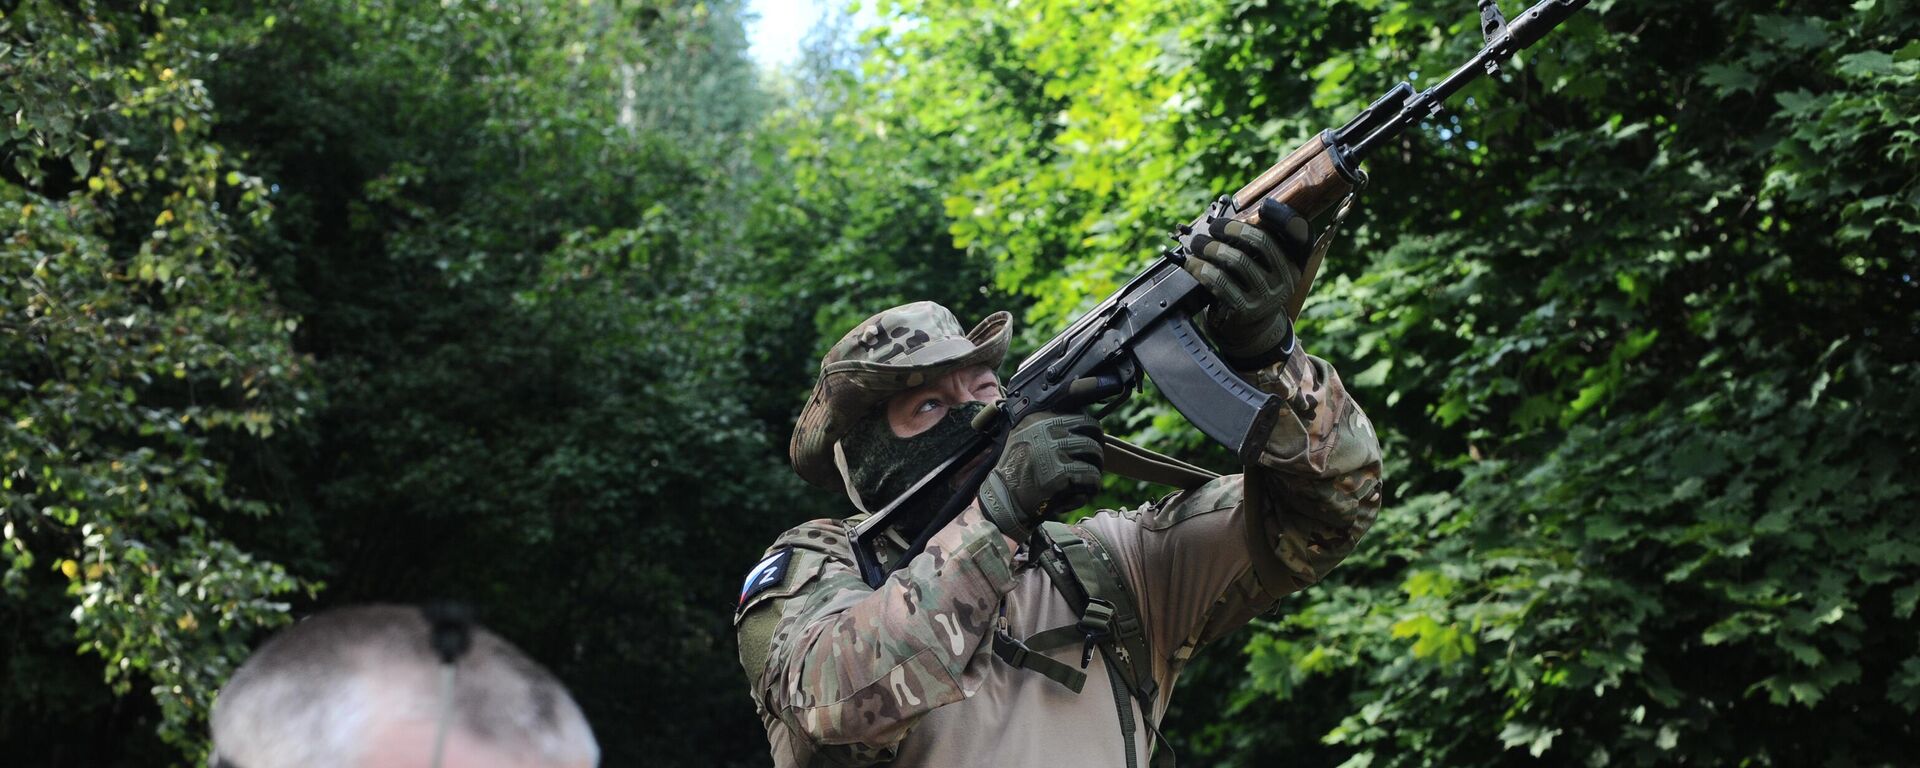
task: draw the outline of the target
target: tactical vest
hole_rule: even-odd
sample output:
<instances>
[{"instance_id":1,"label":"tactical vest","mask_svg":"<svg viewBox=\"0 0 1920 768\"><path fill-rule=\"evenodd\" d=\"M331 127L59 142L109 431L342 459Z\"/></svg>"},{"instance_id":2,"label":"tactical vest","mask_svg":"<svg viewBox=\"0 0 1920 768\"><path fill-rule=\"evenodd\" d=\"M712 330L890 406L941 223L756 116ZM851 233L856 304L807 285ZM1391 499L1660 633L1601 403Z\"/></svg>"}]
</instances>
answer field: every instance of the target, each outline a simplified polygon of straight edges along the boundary
<instances>
[{"instance_id":1,"label":"tactical vest","mask_svg":"<svg viewBox=\"0 0 1920 768\"><path fill-rule=\"evenodd\" d=\"M1134 739L1139 725L1144 725L1161 748L1153 752L1151 764L1154 768L1173 768L1173 751L1151 720L1159 691L1152 677L1152 657L1135 602L1110 554L1098 541L1082 536L1063 522L1045 522L1030 544L1032 561L1039 565L1076 615L1077 623L1041 631L1022 639L1010 635L1004 612L992 640L992 651L1008 665L1038 673L1080 694L1093 653L1098 650L1103 656L1110 679L1129 768L1140 766ZM1044 652L1074 645L1081 647L1081 661L1078 669L1047 656ZM1138 702L1145 723L1136 725L1128 697Z\"/></svg>"},{"instance_id":2,"label":"tactical vest","mask_svg":"<svg viewBox=\"0 0 1920 768\"><path fill-rule=\"evenodd\" d=\"M1141 724L1151 733L1152 768L1172 768L1175 762L1172 748L1151 720L1159 691L1152 677L1152 657L1137 607L1116 562L1099 542L1081 536L1065 523L1054 521L1043 523L1030 545L1034 548L1031 558L1042 568L1078 618L1077 623L1042 631L1021 640L1011 636L1003 616L993 639L993 652L1007 664L1041 674L1078 694L1086 681L1084 671L1096 649L1103 655L1113 690L1129 768L1139 768L1134 736ZM1106 472L1192 491L1220 475L1108 435L1102 435ZM1047 657L1043 652L1078 643L1082 648L1080 669ZM1135 724L1128 696L1139 703L1145 723Z\"/></svg>"}]
</instances>

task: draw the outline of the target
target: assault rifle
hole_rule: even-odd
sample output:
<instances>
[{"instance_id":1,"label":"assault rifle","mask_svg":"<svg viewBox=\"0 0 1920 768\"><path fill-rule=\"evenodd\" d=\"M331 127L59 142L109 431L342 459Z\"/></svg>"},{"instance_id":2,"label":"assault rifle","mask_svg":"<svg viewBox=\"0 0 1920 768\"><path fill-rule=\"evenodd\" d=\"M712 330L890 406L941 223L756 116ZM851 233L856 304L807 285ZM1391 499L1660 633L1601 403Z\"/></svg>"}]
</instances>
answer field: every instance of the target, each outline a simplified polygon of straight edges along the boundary
<instances>
[{"instance_id":1,"label":"assault rifle","mask_svg":"<svg viewBox=\"0 0 1920 768\"><path fill-rule=\"evenodd\" d=\"M1340 128L1321 132L1237 191L1210 204L1205 214L1173 234L1177 245L1025 360L1005 385L1005 396L972 421L977 434L967 446L854 529L854 549L863 579L873 588L923 549L928 540L967 507L996 460L1012 427L1030 413L1073 411L1104 403L1100 416L1118 406L1146 375L1191 424L1236 454L1243 464L1255 460L1281 401L1244 380L1219 358L1193 321L1211 299L1182 266L1191 250L1193 236L1209 218L1228 217L1258 225L1263 215L1285 217L1277 225L1304 240L1308 224L1338 206L1333 221L1300 259L1303 278L1286 311L1296 319L1337 226L1368 179L1358 164L1371 153L1426 118L1440 113L1442 102L1482 74L1497 74L1501 65L1587 5L1590 0L1542 0L1508 24L1495 0L1478 0L1485 47L1439 82L1418 93L1406 82L1399 83ZM921 493L953 493L929 526L891 564L881 565L874 547L893 511ZM1132 466L1176 465L1175 472L1201 471L1124 443L1108 442L1109 465L1118 447ZM949 477L963 468L968 472L956 481Z\"/></svg>"}]
</instances>

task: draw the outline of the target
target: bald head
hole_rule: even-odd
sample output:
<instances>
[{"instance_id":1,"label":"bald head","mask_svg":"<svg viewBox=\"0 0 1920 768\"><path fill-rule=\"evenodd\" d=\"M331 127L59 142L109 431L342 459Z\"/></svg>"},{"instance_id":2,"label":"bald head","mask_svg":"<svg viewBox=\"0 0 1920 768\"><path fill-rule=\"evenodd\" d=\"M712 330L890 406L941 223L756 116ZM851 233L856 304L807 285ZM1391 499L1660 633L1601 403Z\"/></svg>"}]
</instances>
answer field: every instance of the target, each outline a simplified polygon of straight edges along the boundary
<instances>
[{"instance_id":1,"label":"bald head","mask_svg":"<svg viewBox=\"0 0 1920 768\"><path fill-rule=\"evenodd\" d=\"M443 666L432 641L432 626L417 607L378 605L338 609L313 616L279 633L249 658L221 692L214 706L212 725L216 763L239 768L422 768L429 766L444 708L448 731L441 765L447 768L588 768L597 764L598 749L587 722L567 692L551 674L497 635L475 626L469 649L454 662L448 696L442 696Z\"/></svg>"}]
</instances>

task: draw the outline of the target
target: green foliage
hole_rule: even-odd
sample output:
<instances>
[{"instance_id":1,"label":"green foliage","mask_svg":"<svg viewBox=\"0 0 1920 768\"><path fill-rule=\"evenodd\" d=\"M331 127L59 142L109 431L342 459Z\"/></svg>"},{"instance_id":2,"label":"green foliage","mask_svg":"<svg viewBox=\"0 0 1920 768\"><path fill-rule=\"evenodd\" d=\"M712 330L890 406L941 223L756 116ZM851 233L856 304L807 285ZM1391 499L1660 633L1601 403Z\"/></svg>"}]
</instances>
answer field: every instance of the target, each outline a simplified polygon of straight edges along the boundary
<instances>
[{"instance_id":1,"label":"green foliage","mask_svg":"<svg viewBox=\"0 0 1920 768\"><path fill-rule=\"evenodd\" d=\"M1140 256L1195 199L1205 199L1207 182L1191 164L1200 147L1189 129L1197 103L1191 96L1196 71L1168 45L1201 34L1214 12L1205 4L1126 3L1090 9L1066 2L1020 3L900 3L892 12L906 18L928 17L918 23L879 28L869 33L873 50L863 66L886 103L899 105L903 127L949 144L963 172L948 187L944 207L954 244L995 259L995 283L1006 292L1033 299L1031 340L1050 337L1049 328L1115 288L1134 271Z\"/></svg>"},{"instance_id":2,"label":"green foliage","mask_svg":"<svg viewBox=\"0 0 1920 768\"><path fill-rule=\"evenodd\" d=\"M197 743L193 726L258 629L285 621L286 595L298 585L283 569L236 546L223 531L232 519L265 515L271 507L230 487L223 443L257 443L303 415L302 364L288 342L297 322L276 306L247 259L247 241L270 214L265 188L211 138L212 104L203 81L210 58L200 29L155 4L136 12L85 2L61 6L36 2L8 7L0 22L0 111L9 116L0 147L0 217L9 233L0 263L0 467L0 526L4 526L5 625L66 625L69 643L49 648L47 635L7 633L8 680L0 736L35 739L36 729L63 723L73 692L40 674L77 648L103 661L104 681L123 693L136 684L149 688L161 711L150 727L177 746Z\"/></svg>"},{"instance_id":3,"label":"green foliage","mask_svg":"<svg viewBox=\"0 0 1920 768\"><path fill-rule=\"evenodd\" d=\"M1896 518L1920 493L1900 468L1915 466L1916 302L1911 238L1917 217L1914 22L1906 3L1862 2L1846 10L1763 3L1677 5L1599 2L1494 80L1471 85L1448 112L1371 160L1374 188L1309 306L1302 335L1344 370L1389 445L1389 511L1355 562L1249 635L1243 692L1178 716L1192 755L1237 763L1480 764L1521 761L1784 763L1897 761L1915 745L1916 593L1920 538ZM897 3L866 67L875 91L913 106L913 129L964 147L946 206L955 242L995 259L1001 287L1034 297L1030 338L1045 334L1136 270L1155 248L1152 238L1318 130L1337 123L1400 78L1430 84L1480 44L1469 7L1380 2L1199 4L1169 1L1114 4ZM1162 405L1139 410L1126 423L1159 446L1197 443Z\"/></svg>"},{"instance_id":4,"label":"green foliage","mask_svg":"<svg viewBox=\"0 0 1920 768\"><path fill-rule=\"evenodd\" d=\"M0 747L27 764L141 764L198 759L208 698L254 640L290 615L348 602L461 597L570 684L596 726L610 764L757 764L765 754L734 660L728 619L735 579L779 529L841 511L832 493L806 488L782 466L786 438L824 346L856 320L890 304L931 297L972 318L1002 307L1024 313L1023 346L1043 339L1153 258L1167 229L1402 78L1429 85L1479 45L1471 6L1394 1L887 2L883 23L855 37L845 14L817 34L807 64L767 82L744 61L739 2L108 3L0 2L0 188L0 522L5 524ZM1388 510L1352 562L1199 661L1186 677L1169 728L1188 763L1375 765L1900 763L1920 742L1920 538L1900 516L1920 501L1914 236L1920 233L1920 20L1909 2L1600 2L1368 163L1374 179L1308 305L1301 336L1343 371L1388 446ZM1223 457L1159 399L1139 398L1107 426L1208 463ZM112 737L71 745L75 724Z\"/></svg>"},{"instance_id":5,"label":"green foliage","mask_svg":"<svg viewBox=\"0 0 1920 768\"><path fill-rule=\"evenodd\" d=\"M811 378L820 350L861 320L886 307L922 299L940 301L968 321L1000 308L1004 297L989 298L992 260L968 253L949 236L944 197L971 157L964 143L930 135L917 127L922 100L896 100L871 88L872 78L850 69L872 53L872 45L848 39L850 18L836 15L811 39L807 58L798 70L770 84L780 106L769 114L759 140L761 179L767 185L752 221L763 232L763 289L780 297L777 318L784 327L797 323L817 332L820 342L803 345L804 376Z\"/></svg>"},{"instance_id":6,"label":"green foliage","mask_svg":"<svg viewBox=\"0 0 1920 768\"><path fill-rule=\"evenodd\" d=\"M743 363L755 229L713 214L752 198L754 135L766 106L744 57L738 6L728 3L327 4L272 7L208 5L185 9L7 7L7 111L19 125L8 145L5 218L21 223L6 252L7 545L10 626L44 626L66 611L44 596L70 590L77 629L12 637L2 736L14 756L37 764L164 761L150 746L41 744L28 728L91 718L101 730L156 728L198 761L206 703L261 628L284 620L295 580L263 555L328 588L295 601L294 613L350 602L460 598L566 680L598 727L609 765L656 759L734 765L765 753L733 735L758 727L740 692L727 623L735 579L792 513L797 483L748 405L762 386L790 397L799 381L752 382ZM77 643L106 657L110 682L151 682L160 712L125 718L58 660ZM814 346L813 329L781 329L799 345ZM686 727L633 729L630 723L678 720Z\"/></svg>"},{"instance_id":7,"label":"green foliage","mask_svg":"<svg viewBox=\"0 0 1920 768\"><path fill-rule=\"evenodd\" d=\"M753 199L751 139L762 113L734 4L732 3L303 4L259 44L234 50L213 89L230 117L229 134L281 188L281 225L268 272L303 321L297 345L314 356L323 396L311 428L280 442L248 483L281 496L296 523L257 534L258 545L327 579L326 603L457 598L476 604L485 622L554 668L595 722L607 763L735 763L763 753L735 735L758 727L741 698L728 625L733 585L785 519L798 482L778 463L777 441L748 413L747 325L754 246L743 220L724 214ZM648 722L682 722L677 728L633 728Z\"/></svg>"}]
</instances>

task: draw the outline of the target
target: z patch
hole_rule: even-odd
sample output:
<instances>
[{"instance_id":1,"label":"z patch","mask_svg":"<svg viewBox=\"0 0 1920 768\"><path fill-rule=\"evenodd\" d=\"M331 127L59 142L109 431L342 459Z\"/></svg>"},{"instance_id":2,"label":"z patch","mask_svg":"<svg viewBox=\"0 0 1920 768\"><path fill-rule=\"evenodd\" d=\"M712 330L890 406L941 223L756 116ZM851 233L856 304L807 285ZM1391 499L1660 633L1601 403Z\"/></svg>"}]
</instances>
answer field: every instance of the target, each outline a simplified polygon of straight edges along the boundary
<instances>
[{"instance_id":1,"label":"z patch","mask_svg":"<svg viewBox=\"0 0 1920 768\"><path fill-rule=\"evenodd\" d=\"M786 577L794 549L790 544L764 559L750 571L743 584L737 607L744 606L750 598L757 594L782 583Z\"/></svg>"}]
</instances>

